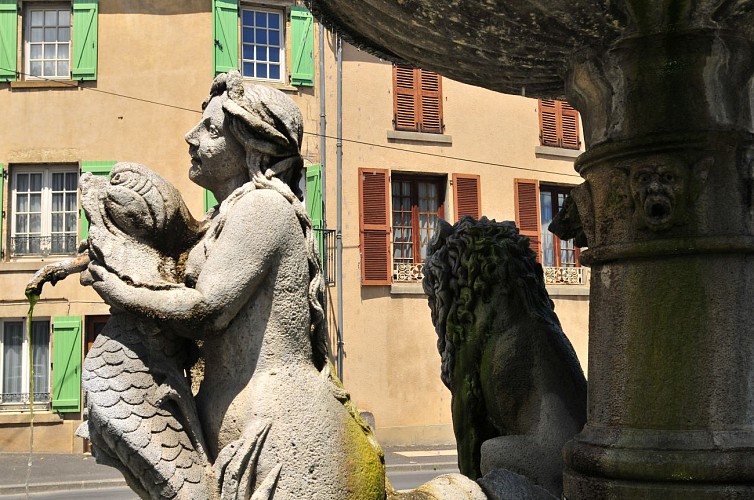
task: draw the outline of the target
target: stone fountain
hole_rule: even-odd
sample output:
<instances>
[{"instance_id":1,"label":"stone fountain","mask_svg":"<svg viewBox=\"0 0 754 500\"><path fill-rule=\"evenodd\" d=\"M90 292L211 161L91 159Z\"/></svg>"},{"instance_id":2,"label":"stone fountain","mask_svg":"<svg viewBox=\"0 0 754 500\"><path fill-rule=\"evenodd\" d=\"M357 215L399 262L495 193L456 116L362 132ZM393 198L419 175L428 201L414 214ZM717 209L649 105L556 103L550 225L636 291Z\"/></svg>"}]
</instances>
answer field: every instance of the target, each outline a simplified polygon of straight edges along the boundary
<instances>
[{"instance_id":1,"label":"stone fountain","mask_svg":"<svg viewBox=\"0 0 754 500\"><path fill-rule=\"evenodd\" d=\"M452 79L506 93L549 98L567 98L582 114L587 151L575 163L585 182L572 191L589 249L582 253L582 262L592 267L587 424L565 447L564 494L567 498L751 498L754 494L754 261L754 79L754 2L747 0L616 0L493 1L439 2L427 0L310 0L310 6L322 22L351 42L383 58L434 70Z\"/></svg>"}]
</instances>

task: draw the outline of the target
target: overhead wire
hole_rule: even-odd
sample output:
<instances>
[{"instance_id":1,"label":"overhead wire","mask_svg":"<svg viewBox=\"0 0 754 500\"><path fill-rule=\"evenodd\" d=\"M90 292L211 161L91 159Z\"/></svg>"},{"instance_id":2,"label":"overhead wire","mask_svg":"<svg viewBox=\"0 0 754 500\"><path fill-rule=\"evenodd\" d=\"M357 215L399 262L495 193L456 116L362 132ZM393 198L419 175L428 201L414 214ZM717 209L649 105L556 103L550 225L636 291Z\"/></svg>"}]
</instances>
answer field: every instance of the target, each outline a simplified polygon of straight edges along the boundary
<instances>
[{"instance_id":1,"label":"overhead wire","mask_svg":"<svg viewBox=\"0 0 754 500\"><path fill-rule=\"evenodd\" d=\"M481 165L505 168L523 171L541 173L568 177L581 178L578 174L557 172L550 170L511 165L501 163L447 155L425 151L402 148L390 145L373 143L342 137L342 142L418 155L433 157L446 160L465 162ZM201 110L166 103L101 89L79 85L75 83L42 77L33 77L36 79L70 87L117 97L194 113L201 114ZM334 136L312 132L304 131L305 135L334 140L339 140ZM33 76L23 72L16 71L16 75ZM12 71L8 69L0 67L4 71Z\"/></svg>"}]
</instances>

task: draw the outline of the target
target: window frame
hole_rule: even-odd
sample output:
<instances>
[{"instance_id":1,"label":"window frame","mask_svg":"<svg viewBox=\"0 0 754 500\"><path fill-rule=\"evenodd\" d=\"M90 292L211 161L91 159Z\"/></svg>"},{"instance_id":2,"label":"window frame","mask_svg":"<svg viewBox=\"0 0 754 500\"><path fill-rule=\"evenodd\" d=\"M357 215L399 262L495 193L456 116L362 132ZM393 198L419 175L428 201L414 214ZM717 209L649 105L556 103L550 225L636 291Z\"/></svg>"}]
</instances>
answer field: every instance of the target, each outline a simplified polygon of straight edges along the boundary
<instances>
[{"instance_id":1,"label":"window frame","mask_svg":"<svg viewBox=\"0 0 754 500\"><path fill-rule=\"evenodd\" d=\"M239 71L244 79L261 82L286 85L289 81L288 54L288 25L290 14L290 4L280 2L280 3L271 2L266 4L261 4L254 2L239 2L238 7L238 65ZM262 78L255 76L249 76L244 73L244 47L243 32L244 28L243 19L244 11L271 13L280 14L280 61L277 63L280 67L280 79ZM256 53L256 42L251 45ZM256 64L255 60L250 64ZM269 61L267 61L268 68L269 70Z\"/></svg>"},{"instance_id":2,"label":"window frame","mask_svg":"<svg viewBox=\"0 0 754 500\"><path fill-rule=\"evenodd\" d=\"M544 147L552 147L570 150L580 150L581 144L579 117L578 111L565 101L553 99L545 99L539 98L538 103L539 127L539 135L540 145Z\"/></svg>"},{"instance_id":3,"label":"window frame","mask_svg":"<svg viewBox=\"0 0 754 500\"><path fill-rule=\"evenodd\" d=\"M540 257L543 267L552 267L556 268L573 267L581 267L579 260L580 248L575 246L572 240L563 240L553 233L549 232L543 219L544 213L544 208L542 204L542 198L545 193L549 193L552 213L550 221L563 208L558 198L559 194L563 196L563 203L575 186L568 186L543 183L539 184L538 194L540 202L540 220L541 230ZM553 265L549 266L545 264L545 237L548 233L553 241ZM568 262L564 263L562 259L562 252L570 252L573 256L573 262Z\"/></svg>"},{"instance_id":4,"label":"window frame","mask_svg":"<svg viewBox=\"0 0 754 500\"><path fill-rule=\"evenodd\" d=\"M0 318L0 412L26 410L29 406L29 400L23 400L23 394L29 399L29 346L26 331L26 322L24 318ZM21 401L5 401L5 329L7 323L20 323L22 335L21 362ZM34 318L33 323L47 323L48 338L47 343L47 358L46 363L47 369L45 391L40 391L35 385L35 394L42 394L41 400L34 400L35 408L49 410L52 397L52 368L51 363L52 355L52 322L50 317Z\"/></svg>"},{"instance_id":5,"label":"window frame","mask_svg":"<svg viewBox=\"0 0 754 500\"><path fill-rule=\"evenodd\" d=\"M408 65L392 64L393 115L392 126L394 131L403 132L414 132L432 134L443 134L445 130L442 93L442 76L437 73ZM429 109L425 104L425 98L437 100L437 109L432 111L436 117L437 126L429 126L425 117L425 110ZM437 79L437 90L425 89L423 83L425 73ZM412 109L413 126L404 125L409 96ZM405 79L409 70L412 74L411 79L412 87L402 86L398 84ZM403 77L400 72L404 72Z\"/></svg>"},{"instance_id":6,"label":"window frame","mask_svg":"<svg viewBox=\"0 0 754 500\"><path fill-rule=\"evenodd\" d=\"M73 2L56 2L34 1L24 0L22 7L22 27L21 31L22 47L22 59L24 70L25 80L32 81L59 80L71 80L73 61ZM32 10L44 9L43 12L50 10L66 10L66 7L69 13L68 61L68 73L64 76L49 76L45 75L37 76L33 76L31 70L31 27ZM46 42L41 42L43 50L45 45L52 42ZM56 47L61 43L56 41Z\"/></svg>"},{"instance_id":7,"label":"window frame","mask_svg":"<svg viewBox=\"0 0 754 500\"><path fill-rule=\"evenodd\" d=\"M411 275L421 276L421 271L415 268L424 264L421 255L419 199L419 183L425 183L434 184L437 188L439 204L436 213L437 217L445 220L445 205L447 201L447 176L426 174L398 173L393 172L390 176L390 240L389 255L391 263L391 282L409 282L416 281L416 279L398 279L407 272ZM395 182L410 182L411 231L412 259L410 263L404 262L396 263L395 218L395 208L393 188ZM427 246L434 235L434 230L429 236ZM415 241L419 234L419 242ZM409 266L403 268L399 266Z\"/></svg>"},{"instance_id":8,"label":"window frame","mask_svg":"<svg viewBox=\"0 0 754 500\"><path fill-rule=\"evenodd\" d=\"M44 164L36 165L23 164L10 166L9 206L10 222L10 257L33 257L62 256L75 254L81 225L80 218L80 198L78 192L78 184L80 175L78 166L69 164ZM15 249L14 239L18 237L17 219L18 179L18 174L42 173L42 179L40 209L41 218L38 238L50 238L50 243L45 245L44 240L40 240L40 251L36 253L28 252L19 254ZM63 193L75 193L76 201L76 208L69 211L65 210L65 201L63 208L63 224L65 228L65 213L71 213L76 215L76 227L74 231L62 231L62 237L74 237L74 243L71 250L64 253L52 252L52 201L53 197L52 182L52 175L56 173L76 173L76 189L72 191L64 189ZM31 239L32 233L28 230L25 234Z\"/></svg>"}]
</instances>

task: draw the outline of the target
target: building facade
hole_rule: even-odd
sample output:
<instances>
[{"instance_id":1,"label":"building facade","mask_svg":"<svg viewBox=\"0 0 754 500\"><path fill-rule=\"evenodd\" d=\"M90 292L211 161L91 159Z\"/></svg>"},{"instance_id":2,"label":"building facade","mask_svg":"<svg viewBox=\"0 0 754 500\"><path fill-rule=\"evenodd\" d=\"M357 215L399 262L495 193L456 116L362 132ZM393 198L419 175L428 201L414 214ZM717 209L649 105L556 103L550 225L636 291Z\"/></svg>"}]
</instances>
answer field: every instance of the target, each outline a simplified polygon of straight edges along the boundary
<instances>
[{"instance_id":1,"label":"building facade","mask_svg":"<svg viewBox=\"0 0 754 500\"><path fill-rule=\"evenodd\" d=\"M0 107L3 111L0 163L0 450L29 450L30 390L33 384L35 451L82 452L85 443L73 433L85 416L80 381L82 359L110 312L92 289L80 286L74 276L45 289L35 309L30 343L23 324L28 309L24 285L41 266L72 256L87 230L76 186L83 171L105 176L117 160L144 163L178 187L192 213L198 217L214 203L212 195L188 181L189 158L183 136L197 121L214 75L236 67L251 81L273 85L292 97L302 110L306 131L301 151L308 163L306 203L316 226L327 230L336 228L338 144L342 144L342 282L328 285L328 313L334 352L338 328L343 333L343 378L359 408L374 415L378 437L385 443L436 443L452 441L449 393L440 382L436 338L419 280L424 252L438 216L452 222L464 214L516 221L539 250L551 281L550 291L564 327L585 366L588 296L586 273L577 266L577 250L543 231L570 186L579 182L572 163L579 151L578 116L563 103L499 95L457 83L418 69L392 65L344 44L342 53L343 141L335 140L337 80L336 38L324 32L324 52L318 50L319 27L302 5L293 1L190 0L169 3L144 0L0 0ZM323 230L321 247L329 275L335 277L334 234ZM338 324L338 285L342 292L342 324Z\"/></svg>"}]
</instances>

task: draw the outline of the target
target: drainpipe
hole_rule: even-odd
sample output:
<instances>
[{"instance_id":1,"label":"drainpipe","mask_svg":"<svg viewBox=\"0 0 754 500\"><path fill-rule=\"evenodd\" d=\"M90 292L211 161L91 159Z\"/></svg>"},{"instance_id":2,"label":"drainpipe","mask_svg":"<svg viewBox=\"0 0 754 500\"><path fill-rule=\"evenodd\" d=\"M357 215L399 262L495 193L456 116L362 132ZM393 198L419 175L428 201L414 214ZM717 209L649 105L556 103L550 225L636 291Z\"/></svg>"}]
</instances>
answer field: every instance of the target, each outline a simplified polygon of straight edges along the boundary
<instances>
[{"instance_id":1,"label":"drainpipe","mask_svg":"<svg viewBox=\"0 0 754 500\"><path fill-rule=\"evenodd\" d=\"M327 229L326 204L326 116L325 95L326 91L325 84L325 63L324 59L325 43L325 28L320 24L319 27L319 83L320 117L319 127L320 135L320 151L321 173L321 185L323 212L322 211L323 224L323 228Z\"/></svg>"},{"instance_id":2,"label":"drainpipe","mask_svg":"<svg viewBox=\"0 0 754 500\"><path fill-rule=\"evenodd\" d=\"M337 173L336 177L337 215L336 237L337 253L337 275L336 279L337 293L337 372L342 382L344 378L343 369L344 346L343 333L343 269L342 258L343 254L342 235L342 42L340 36L336 35L337 67L337 120L336 143L336 165Z\"/></svg>"}]
</instances>

